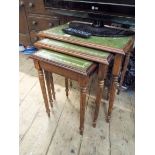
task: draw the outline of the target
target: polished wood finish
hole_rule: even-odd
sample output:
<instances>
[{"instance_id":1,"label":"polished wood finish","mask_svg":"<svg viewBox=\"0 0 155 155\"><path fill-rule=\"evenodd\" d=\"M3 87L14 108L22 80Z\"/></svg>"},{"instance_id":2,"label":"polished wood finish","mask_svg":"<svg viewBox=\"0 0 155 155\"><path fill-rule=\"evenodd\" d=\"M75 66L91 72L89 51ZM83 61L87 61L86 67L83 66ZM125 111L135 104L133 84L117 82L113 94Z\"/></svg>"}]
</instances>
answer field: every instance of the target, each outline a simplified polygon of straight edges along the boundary
<instances>
[{"instance_id":1,"label":"polished wood finish","mask_svg":"<svg viewBox=\"0 0 155 155\"><path fill-rule=\"evenodd\" d=\"M108 91L108 93L107 97L109 97L109 106L107 118L107 123L109 120L111 115L112 109L114 102L116 90L119 88L118 85L118 78L120 71L120 70L122 63L122 59L123 55L130 53L134 43L134 37L131 37L127 43L123 45L125 47L120 48L116 48L109 46L105 46L101 44L97 44L80 38L72 36L67 36L62 33L61 32L60 30L56 29L53 30L53 32L51 28L51 31L43 31L39 32L38 36L44 38L48 38L57 40L74 44L87 47L101 50L110 52L111 53L115 54L115 60L113 66L112 76L112 80L110 88ZM53 45L49 46L36 43L36 46L45 48L50 49L52 49L57 51L62 52L79 57L97 62L100 64L105 63L105 60L103 63L103 60L99 60L98 58L91 58L90 56L86 55L86 56L77 52L76 54L74 51L73 51L65 49L61 49L61 47L56 47ZM94 121L93 126L95 126L96 121L98 114L98 110L96 110L94 118ZM123 67L123 70L122 81L125 74L126 70L126 66ZM66 24L62 26L60 27L67 27L67 24ZM98 104L96 109L98 109L99 105ZM102 82L99 84L102 85ZM126 64L128 63L126 60ZM109 64L107 63L106 63L107 65Z\"/></svg>"},{"instance_id":2,"label":"polished wood finish","mask_svg":"<svg viewBox=\"0 0 155 155\"><path fill-rule=\"evenodd\" d=\"M112 56L112 54L106 59L101 58L98 56L89 55L85 53L81 53L79 48L79 51L76 51L61 47L60 47L53 45L48 45L44 43L44 44L38 41L39 42L34 43L35 47L40 48L38 49L43 48L51 50L57 51L61 53L67 54L73 56L81 58L88 60L94 61L100 63L108 65L110 60L111 60ZM41 37L40 35L37 36Z\"/></svg>"},{"instance_id":3,"label":"polished wood finish","mask_svg":"<svg viewBox=\"0 0 155 155\"><path fill-rule=\"evenodd\" d=\"M46 71L44 71L46 82L47 89L49 100L49 104L50 102L51 107L53 107L53 101L51 91L51 86L50 88L51 82L50 84L50 79L49 75L50 73Z\"/></svg>"},{"instance_id":4,"label":"polished wood finish","mask_svg":"<svg viewBox=\"0 0 155 155\"><path fill-rule=\"evenodd\" d=\"M48 101L46 90L44 76L42 68L40 66L38 61L34 61L35 68L38 70L38 75L41 88L44 101L45 105L46 111L49 117L50 117L50 111Z\"/></svg>"},{"instance_id":5,"label":"polished wood finish","mask_svg":"<svg viewBox=\"0 0 155 155\"><path fill-rule=\"evenodd\" d=\"M99 64L98 75L98 84L96 94L96 99L95 104L96 104L94 116L93 123L93 127L96 127L96 123L98 116L100 105L100 101L101 103L102 96L104 92L103 91L104 85L104 81L106 74L106 70L107 66L102 64Z\"/></svg>"},{"instance_id":6,"label":"polished wood finish","mask_svg":"<svg viewBox=\"0 0 155 155\"><path fill-rule=\"evenodd\" d=\"M72 89L73 85L72 80L70 80L70 86Z\"/></svg>"},{"instance_id":7,"label":"polished wood finish","mask_svg":"<svg viewBox=\"0 0 155 155\"><path fill-rule=\"evenodd\" d=\"M110 88L110 91L109 104L107 119L107 122L109 122L111 115L112 110L114 102L116 91L118 87L118 77L120 72L120 68L122 63L122 55L118 54L116 54L114 60L114 62L112 74L112 80Z\"/></svg>"},{"instance_id":8,"label":"polished wood finish","mask_svg":"<svg viewBox=\"0 0 155 155\"><path fill-rule=\"evenodd\" d=\"M53 77L52 73L49 73L50 85L52 91L53 99L55 100L56 99L55 90L54 86Z\"/></svg>"},{"instance_id":9,"label":"polished wood finish","mask_svg":"<svg viewBox=\"0 0 155 155\"><path fill-rule=\"evenodd\" d=\"M110 52L116 54L120 54L125 55L125 53L129 50L131 45L133 45L134 41L133 37L130 41L129 39L128 43L124 47L120 49L121 48L115 48L108 46L96 44L91 42L87 42L83 40L81 40L77 38L69 37L64 35L60 35L52 34L45 33L41 31L41 32L38 33L38 36L44 38L48 38L57 40L62 41L63 41L74 44L83 46L96 49L105 51Z\"/></svg>"},{"instance_id":10,"label":"polished wood finish","mask_svg":"<svg viewBox=\"0 0 155 155\"><path fill-rule=\"evenodd\" d=\"M84 78L82 78L79 83L80 83L80 129L79 127L80 131L80 134L83 135L84 127L84 120L85 110L86 98L87 88L88 80L87 80Z\"/></svg>"}]
</instances>

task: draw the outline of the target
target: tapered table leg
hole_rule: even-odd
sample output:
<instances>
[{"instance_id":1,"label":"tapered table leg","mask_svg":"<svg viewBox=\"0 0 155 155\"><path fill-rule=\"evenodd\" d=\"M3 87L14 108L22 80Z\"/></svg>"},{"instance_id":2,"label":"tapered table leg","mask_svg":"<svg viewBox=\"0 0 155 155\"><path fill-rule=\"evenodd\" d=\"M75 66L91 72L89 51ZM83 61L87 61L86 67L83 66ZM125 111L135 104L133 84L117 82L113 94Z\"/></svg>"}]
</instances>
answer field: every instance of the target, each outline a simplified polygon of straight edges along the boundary
<instances>
[{"instance_id":1,"label":"tapered table leg","mask_svg":"<svg viewBox=\"0 0 155 155\"><path fill-rule=\"evenodd\" d=\"M69 90L68 85L68 78L65 78L65 89L67 98L68 98L68 94Z\"/></svg>"},{"instance_id":2,"label":"tapered table leg","mask_svg":"<svg viewBox=\"0 0 155 155\"><path fill-rule=\"evenodd\" d=\"M118 85L118 78L120 70L120 69L122 62L122 55L118 54L116 54L114 60L114 62L112 74L113 74L112 76L112 80L110 88L110 91L109 104L107 119L107 121L108 123L110 119L113 106L116 92Z\"/></svg>"},{"instance_id":3,"label":"tapered table leg","mask_svg":"<svg viewBox=\"0 0 155 155\"><path fill-rule=\"evenodd\" d=\"M55 95L55 91L54 86L53 77L52 73L49 74L50 80L51 85L52 93L54 100L56 99Z\"/></svg>"},{"instance_id":4,"label":"tapered table leg","mask_svg":"<svg viewBox=\"0 0 155 155\"><path fill-rule=\"evenodd\" d=\"M53 102L52 98L51 89L50 84L51 86L50 82L50 78L49 74L51 74L47 71L44 71L45 75L46 83L48 93L49 101L52 108L53 106Z\"/></svg>"},{"instance_id":5,"label":"tapered table leg","mask_svg":"<svg viewBox=\"0 0 155 155\"><path fill-rule=\"evenodd\" d=\"M41 88L44 101L45 105L46 111L49 117L50 117L50 109L49 108L47 95L46 90L45 84L44 77L42 69L38 69L38 72L39 80Z\"/></svg>"},{"instance_id":6,"label":"tapered table leg","mask_svg":"<svg viewBox=\"0 0 155 155\"><path fill-rule=\"evenodd\" d=\"M106 71L107 67L106 65L101 64L99 65L98 74L98 83L96 95L96 99L95 104L96 104L94 116L93 123L93 127L96 127L96 122L98 117L100 105L103 93L104 81L106 75Z\"/></svg>"},{"instance_id":7,"label":"tapered table leg","mask_svg":"<svg viewBox=\"0 0 155 155\"><path fill-rule=\"evenodd\" d=\"M130 54L132 53L128 52L125 57L125 59L122 72L121 75L120 83L119 84L119 88L117 94L119 94L121 90L123 82L124 82L125 72L126 74L128 64L130 59Z\"/></svg>"},{"instance_id":8,"label":"tapered table leg","mask_svg":"<svg viewBox=\"0 0 155 155\"><path fill-rule=\"evenodd\" d=\"M79 130L80 128L80 134L83 135L84 128L84 124L85 110L86 96L87 91L87 87L86 82L84 85L83 81L81 84L80 82L80 125Z\"/></svg>"},{"instance_id":9,"label":"tapered table leg","mask_svg":"<svg viewBox=\"0 0 155 155\"><path fill-rule=\"evenodd\" d=\"M72 80L70 78L70 86L72 89L73 85Z\"/></svg>"}]
</instances>

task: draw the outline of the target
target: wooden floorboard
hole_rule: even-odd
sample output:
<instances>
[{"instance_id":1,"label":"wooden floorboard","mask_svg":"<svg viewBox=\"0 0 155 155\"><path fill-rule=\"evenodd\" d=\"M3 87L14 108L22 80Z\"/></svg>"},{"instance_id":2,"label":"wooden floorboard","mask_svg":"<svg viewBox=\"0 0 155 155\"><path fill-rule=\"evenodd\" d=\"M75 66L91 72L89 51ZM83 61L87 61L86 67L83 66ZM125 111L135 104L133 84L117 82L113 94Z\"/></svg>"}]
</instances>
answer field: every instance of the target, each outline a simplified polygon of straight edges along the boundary
<instances>
[{"instance_id":1,"label":"wooden floorboard","mask_svg":"<svg viewBox=\"0 0 155 155\"><path fill-rule=\"evenodd\" d=\"M96 128L92 128L92 121L94 110L95 103L95 99L93 95L95 91L95 88L92 84L96 78L93 78L89 85L87 99L85 121L85 129L82 137L79 133L79 111L80 107L79 102L79 88L77 82L73 82L73 86L70 90L68 99L66 98L64 85L65 81L63 77L53 74L55 86L56 98L53 109L51 111L51 116L49 119L46 113L40 88L39 82L37 77L37 73L34 68L32 61L27 56L21 55L19 56L20 62L19 60L20 92L20 125L19 137L20 145L20 155L90 155L134 155L134 115L135 111L134 104L134 91L122 92L119 96L117 95L110 123L106 123L105 119L106 111L108 106L107 102L102 102Z\"/></svg>"}]
</instances>

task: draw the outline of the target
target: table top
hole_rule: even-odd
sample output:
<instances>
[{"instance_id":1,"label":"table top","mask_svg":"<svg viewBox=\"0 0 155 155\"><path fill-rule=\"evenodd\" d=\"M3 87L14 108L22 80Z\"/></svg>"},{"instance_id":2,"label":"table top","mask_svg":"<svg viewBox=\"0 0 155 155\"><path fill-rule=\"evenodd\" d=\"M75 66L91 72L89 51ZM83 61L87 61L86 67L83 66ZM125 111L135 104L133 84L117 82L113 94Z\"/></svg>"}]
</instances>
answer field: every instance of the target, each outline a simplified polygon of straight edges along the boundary
<instances>
[{"instance_id":1,"label":"table top","mask_svg":"<svg viewBox=\"0 0 155 155\"><path fill-rule=\"evenodd\" d=\"M73 36L66 34L62 31L62 29L68 27L68 24L63 24L65 25L62 25L52 28L39 32L38 36L39 35L41 37L45 37L50 38L67 42L75 44L84 46L89 47L106 51L114 53L126 54L124 53L127 52L131 46L133 46L134 41L134 37L133 36L121 37L104 37L92 36L89 38L83 38L75 36Z\"/></svg>"},{"instance_id":2,"label":"table top","mask_svg":"<svg viewBox=\"0 0 155 155\"><path fill-rule=\"evenodd\" d=\"M74 70L76 72L80 71L82 73L86 73L87 71L94 63L90 61L67 55L60 53L45 49L41 49L39 50L35 53L32 56L31 54L31 58L39 60L45 62L53 64L57 66L59 66L69 69Z\"/></svg>"},{"instance_id":3,"label":"table top","mask_svg":"<svg viewBox=\"0 0 155 155\"><path fill-rule=\"evenodd\" d=\"M39 48L43 48L57 51L58 52L63 53L74 56L85 59L97 62L99 63L108 64L109 61L112 55L111 53L102 51L100 50L90 48L81 46L60 41L46 38L47 39L43 39L35 43L34 45Z\"/></svg>"}]
</instances>

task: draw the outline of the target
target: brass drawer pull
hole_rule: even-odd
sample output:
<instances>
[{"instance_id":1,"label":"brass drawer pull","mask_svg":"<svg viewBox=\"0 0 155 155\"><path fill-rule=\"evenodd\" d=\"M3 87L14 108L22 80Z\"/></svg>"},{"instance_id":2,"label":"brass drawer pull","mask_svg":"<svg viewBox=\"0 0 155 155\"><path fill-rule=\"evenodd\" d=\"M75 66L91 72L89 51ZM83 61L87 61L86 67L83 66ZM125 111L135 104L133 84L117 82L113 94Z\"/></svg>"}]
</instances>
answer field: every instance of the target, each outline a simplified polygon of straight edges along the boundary
<instances>
[{"instance_id":1,"label":"brass drawer pull","mask_svg":"<svg viewBox=\"0 0 155 155\"><path fill-rule=\"evenodd\" d=\"M32 21L32 25L37 25L37 22L36 21Z\"/></svg>"},{"instance_id":2,"label":"brass drawer pull","mask_svg":"<svg viewBox=\"0 0 155 155\"><path fill-rule=\"evenodd\" d=\"M24 2L22 1L20 1L20 5L19 3L20 7L22 7L24 6Z\"/></svg>"},{"instance_id":3,"label":"brass drawer pull","mask_svg":"<svg viewBox=\"0 0 155 155\"><path fill-rule=\"evenodd\" d=\"M31 1L29 4L29 8L35 7L34 6L34 5Z\"/></svg>"}]
</instances>

